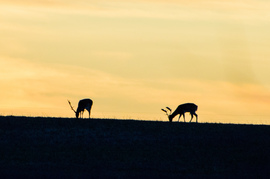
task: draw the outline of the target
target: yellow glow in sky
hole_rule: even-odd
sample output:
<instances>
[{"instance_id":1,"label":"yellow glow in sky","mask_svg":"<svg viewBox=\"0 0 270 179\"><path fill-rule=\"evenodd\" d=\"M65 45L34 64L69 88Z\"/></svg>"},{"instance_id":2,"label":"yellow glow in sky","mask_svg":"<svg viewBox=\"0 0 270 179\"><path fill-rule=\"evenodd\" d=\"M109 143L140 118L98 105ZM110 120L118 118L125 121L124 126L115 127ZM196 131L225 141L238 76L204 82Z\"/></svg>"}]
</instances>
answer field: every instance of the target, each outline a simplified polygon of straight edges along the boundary
<instances>
[{"instance_id":1,"label":"yellow glow in sky","mask_svg":"<svg viewBox=\"0 0 270 179\"><path fill-rule=\"evenodd\" d=\"M69 117L74 116L67 103L68 98L76 108L78 100L86 97L93 99L92 117L99 118L126 118L146 120L158 120L167 121L167 117L162 113L161 108L168 106L174 109L181 103L192 102L198 105L199 122L270 124L270 60L270 33L270 3L262 0L234 1L224 1L216 0L204 2L196 0L190 1L161 0L157 1L148 0L106 1L85 0L71 1L24 0L26 1L9 0L0 2L0 71L1 92L0 115L7 115L52 116Z\"/></svg>"}]
</instances>

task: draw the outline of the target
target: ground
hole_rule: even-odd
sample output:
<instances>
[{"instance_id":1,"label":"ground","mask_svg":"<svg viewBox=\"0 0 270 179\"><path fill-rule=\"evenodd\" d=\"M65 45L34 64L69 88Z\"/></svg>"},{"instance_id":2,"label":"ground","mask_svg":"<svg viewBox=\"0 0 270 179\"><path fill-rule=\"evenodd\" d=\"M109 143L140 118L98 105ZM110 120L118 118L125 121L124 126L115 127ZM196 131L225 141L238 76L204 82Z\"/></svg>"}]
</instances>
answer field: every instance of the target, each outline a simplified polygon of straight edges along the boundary
<instances>
[{"instance_id":1,"label":"ground","mask_svg":"<svg viewBox=\"0 0 270 179\"><path fill-rule=\"evenodd\" d=\"M268 178L270 171L270 126L264 125L216 124L202 123L188 123L127 120L93 119L54 118L2 116L0 120L0 150L1 154L0 163L0 174L6 178L16 178L20 177L35 178L39 177L46 178L128 178L227 178L248 178L253 177Z\"/></svg>"}]
</instances>

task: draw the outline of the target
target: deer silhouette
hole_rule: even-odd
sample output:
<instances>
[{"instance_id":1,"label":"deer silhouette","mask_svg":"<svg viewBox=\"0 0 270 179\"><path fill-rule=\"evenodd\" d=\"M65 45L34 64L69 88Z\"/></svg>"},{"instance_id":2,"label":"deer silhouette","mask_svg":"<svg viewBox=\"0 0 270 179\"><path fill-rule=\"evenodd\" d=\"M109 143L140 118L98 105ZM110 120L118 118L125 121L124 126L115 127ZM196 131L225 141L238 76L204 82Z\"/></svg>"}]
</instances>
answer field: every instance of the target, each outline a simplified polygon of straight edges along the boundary
<instances>
[{"instance_id":1,"label":"deer silhouette","mask_svg":"<svg viewBox=\"0 0 270 179\"><path fill-rule=\"evenodd\" d=\"M183 115L184 121L185 123L185 114L186 112L190 112L191 116L191 118L190 122L192 121L193 117L194 114L196 117L196 122L198 122L198 116L195 112L197 111L198 107L198 106L193 103L187 103L179 105L173 113L172 112L171 108L167 107L165 108L168 110L162 109L161 110L165 112L168 117L170 122L172 122L173 118L177 115L179 114L178 123L179 121L181 116ZM170 114L168 114L168 111L170 111Z\"/></svg>"},{"instance_id":2,"label":"deer silhouette","mask_svg":"<svg viewBox=\"0 0 270 179\"><path fill-rule=\"evenodd\" d=\"M72 110L75 112L76 118L83 118L83 114L85 109L89 112L89 117L90 119L91 110L93 103L93 101L92 100L87 98L88 99L83 99L79 101L78 106L76 112L73 107L74 106L72 106L70 101L68 99L68 102Z\"/></svg>"}]
</instances>

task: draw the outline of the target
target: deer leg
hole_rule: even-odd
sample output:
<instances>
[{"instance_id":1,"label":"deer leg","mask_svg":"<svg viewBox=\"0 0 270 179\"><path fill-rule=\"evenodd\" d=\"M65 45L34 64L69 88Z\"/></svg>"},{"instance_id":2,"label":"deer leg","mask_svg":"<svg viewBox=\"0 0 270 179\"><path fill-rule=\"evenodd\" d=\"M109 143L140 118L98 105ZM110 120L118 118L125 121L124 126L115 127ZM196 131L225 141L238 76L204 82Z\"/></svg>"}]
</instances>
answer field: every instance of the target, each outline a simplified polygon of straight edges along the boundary
<instances>
[{"instance_id":1,"label":"deer leg","mask_svg":"<svg viewBox=\"0 0 270 179\"><path fill-rule=\"evenodd\" d=\"M178 123L180 119L182 115L183 114L179 114Z\"/></svg>"},{"instance_id":2,"label":"deer leg","mask_svg":"<svg viewBox=\"0 0 270 179\"><path fill-rule=\"evenodd\" d=\"M82 111L81 114L81 118L83 118L83 115L84 111Z\"/></svg>"},{"instance_id":3,"label":"deer leg","mask_svg":"<svg viewBox=\"0 0 270 179\"><path fill-rule=\"evenodd\" d=\"M193 114L191 112L190 115L191 113L191 118L190 122L191 122L193 118Z\"/></svg>"},{"instance_id":4,"label":"deer leg","mask_svg":"<svg viewBox=\"0 0 270 179\"><path fill-rule=\"evenodd\" d=\"M185 121L185 114L183 113L184 123Z\"/></svg>"},{"instance_id":5,"label":"deer leg","mask_svg":"<svg viewBox=\"0 0 270 179\"><path fill-rule=\"evenodd\" d=\"M90 118L90 110L88 108L87 110L89 114L89 120Z\"/></svg>"},{"instance_id":6,"label":"deer leg","mask_svg":"<svg viewBox=\"0 0 270 179\"><path fill-rule=\"evenodd\" d=\"M196 124L198 121L198 116L195 112L194 114L196 117Z\"/></svg>"},{"instance_id":7,"label":"deer leg","mask_svg":"<svg viewBox=\"0 0 270 179\"><path fill-rule=\"evenodd\" d=\"M91 106L87 106L85 109L88 111L89 115L89 120L90 118L91 110Z\"/></svg>"}]
</instances>

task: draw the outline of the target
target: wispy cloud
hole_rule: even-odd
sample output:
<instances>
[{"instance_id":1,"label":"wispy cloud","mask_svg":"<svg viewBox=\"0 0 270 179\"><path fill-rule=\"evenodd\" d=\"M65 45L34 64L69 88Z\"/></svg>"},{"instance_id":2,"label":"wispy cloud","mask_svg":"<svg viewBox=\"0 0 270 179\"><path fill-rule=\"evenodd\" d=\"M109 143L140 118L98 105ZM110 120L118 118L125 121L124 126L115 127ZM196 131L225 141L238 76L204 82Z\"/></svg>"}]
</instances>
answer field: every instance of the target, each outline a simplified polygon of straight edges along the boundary
<instances>
[{"instance_id":1,"label":"wispy cloud","mask_svg":"<svg viewBox=\"0 0 270 179\"><path fill-rule=\"evenodd\" d=\"M93 117L117 117L121 118L128 117L132 117L144 119L157 120L167 120L160 109L161 107L169 106L174 109L180 104L186 102L194 102L199 105L200 120L206 122L216 121L220 119L229 122L238 122L236 121L231 121L231 116L248 115L250 122L254 116L260 116L260 114L269 115L270 96L268 90L259 85L249 84L235 84L227 82L185 79L178 78L170 79L156 79L152 80L142 79L133 79L117 76L104 72L86 68L61 65L48 66L30 62L22 59L1 58L0 63L1 76L0 81L2 85L1 92L1 108L2 114L10 113L20 115L68 116L72 117L73 115L66 102L67 99L71 100L75 107L78 100L85 97L89 97L94 100Z\"/></svg>"},{"instance_id":2,"label":"wispy cloud","mask_svg":"<svg viewBox=\"0 0 270 179\"><path fill-rule=\"evenodd\" d=\"M28 7L31 11L31 7L41 8L49 12L52 12L56 10L63 13L82 13L112 17L139 17L181 19L190 19L195 18L200 19L202 18L207 19L238 19L243 20L254 19L261 19L263 14L264 17L269 16L269 2L265 1L257 1L253 0L245 1L240 0L234 1L221 1L217 0L207 1L200 1L196 0L188 1L176 1L172 0L168 1L161 0L157 1L147 0L133 1L135 0L124 1L120 0L116 1L98 1L94 0L64 1L61 0L53 1L40 0L36 1L32 0L24 1L10 0L12 1L2 1L1 4L20 6Z\"/></svg>"},{"instance_id":3,"label":"wispy cloud","mask_svg":"<svg viewBox=\"0 0 270 179\"><path fill-rule=\"evenodd\" d=\"M1 107L5 109L10 108L17 109L24 108L24 110L29 112L41 110L44 113L50 114L55 114L57 110L65 110L60 112L62 116L66 114L67 115L65 103L68 98L74 101L86 97L109 99L114 96L118 96L128 88L136 83L123 78L114 76L101 71L93 70L86 68L61 65L49 66L45 64L29 62L28 60L3 57L0 60L0 65L1 75L0 80L3 87L1 91L2 100ZM127 96L123 95L119 100L123 99Z\"/></svg>"},{"instance_id":4,"label":"wispy cloud","mask_svg":"<svg viewBox=\"0 0 270 179\"><path fill-rule=\"evenodd\" d=\"M10 110L19 115L23 114L61 116L74 116L66 101L68 97L76 105L78 100L87 96L94 99L93 117L123 116L134 117L148 116L148 119L156 119L167 120L159 109L167 105L174 108L181 103L188 102L198 102L200 121L217 121L236 120L235 116L247 114L252 121L252 115L269 115L269 70L268 33L270 28L269 23L269 2L252 0L244 1L239 0L235 1L203 1L149 0L107 1L87 0L69 1L59 0L53 1L41 0L37 1L31 0L24 1L8 0L0 2L0 15L1 19L0 30L1 39L0 44L1 52L0 56L1 110L10 115Z\"/></svg>"}]
</instances>

